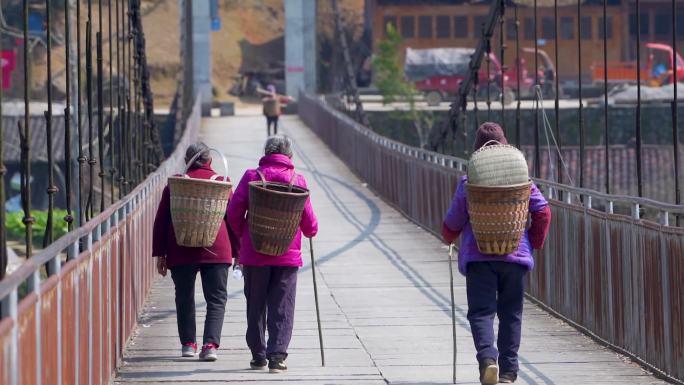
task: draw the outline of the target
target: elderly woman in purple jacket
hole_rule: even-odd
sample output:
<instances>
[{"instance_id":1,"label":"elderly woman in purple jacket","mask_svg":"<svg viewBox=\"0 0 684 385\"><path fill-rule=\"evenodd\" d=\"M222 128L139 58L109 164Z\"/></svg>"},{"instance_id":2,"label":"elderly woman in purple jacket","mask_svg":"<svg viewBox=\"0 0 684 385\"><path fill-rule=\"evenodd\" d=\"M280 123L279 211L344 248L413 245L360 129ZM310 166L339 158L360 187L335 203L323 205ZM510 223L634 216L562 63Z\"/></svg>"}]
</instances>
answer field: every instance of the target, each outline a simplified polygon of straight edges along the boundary
<instances>
[{"instance_id":1,"label":"elderly woman in purple jacket","mask_svg":"<svg viewBox=\"0 0 684 385\"><path fill-rule=\"evenodd\" d=\"M468 306L467 318L470 324L480 369L480 382L485 385L516 382L518 370L518 350L520 346L525 274L534 267L533 250L542 248L549 228L551 213L547 202L537 187L533 183L529 205L531 223L530 227L525 233L517 250L509 255L486 255L479 251L470 223L467 207L467 196L465 186L468 177L463 176L460 181L443 225L442 234L445 242L452 243L461 235L458 263L459 272L465 276ZM487 122L478 128L476 136L475 151L493 139L503 144L507 143L503 131L499 125ZM495 340L494 327L494 315L499 319L498 339Z\"/></svg>"},{"instance_id":2,"label":"elderly woman in purple jacket","mask_svg":"<svg viewBox=\"0 0 684 385\"><path fill-rule=\"evenodd\" d=\"M261 172L267 181L290 183L295 172L291 158L293 154L291 140L284 136L276 135L268 138L265 145L265 156L260 159L258 169L247 170L238 185L228 207L228 221L233 230L241 239L241 247L239 261L243 266L244 282L244 292L247 304L247 326L246 339L252 354L251 369L259 370L268 368L273 373L286 371L285 361L293 330L297 276L298 269L302 266L301 245L301 236L314 237L318 230L318 223L309 198L306 202L299 228L291 244L288 252L279 256L264 255L255 251L247 227L246 215L249 204L249 182L260 180L257 170ZM306 181L302 175L296 175L294 185L306 188ZM264 337L268 328L268 342Z\"/></svg>"}]
</instances>

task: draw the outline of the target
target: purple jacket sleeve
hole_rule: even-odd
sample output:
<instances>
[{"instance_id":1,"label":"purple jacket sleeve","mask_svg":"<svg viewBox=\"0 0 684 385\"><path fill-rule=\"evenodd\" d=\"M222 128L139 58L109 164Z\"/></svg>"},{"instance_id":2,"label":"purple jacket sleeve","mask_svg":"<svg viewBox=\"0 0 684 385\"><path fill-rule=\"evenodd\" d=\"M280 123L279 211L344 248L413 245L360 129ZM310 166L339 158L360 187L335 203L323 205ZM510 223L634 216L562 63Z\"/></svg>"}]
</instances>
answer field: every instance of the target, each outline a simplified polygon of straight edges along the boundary
<instances>
[{"instance_id":1,"label":"purple jacket sleeve","mask_svg":"<svg viewBox=\"0 0 684 385\"><path fill-rule=\"evenodd\" d=\"M161 199L155 218L153 229L153 256L158 257L164 257L167 253L167 242L169 227L171 223L170 204L170 193L168 185L163 191Z\"/></svg>"},{"instance_id":2,"label":"purple jacket sleeve","mask_svg":"<svg viewBox=\"0 0 684 385\"><path fill-rule=\"evenodd\" d=\"M444 220L444 224L451 230L456 232L460 232L468 221L469 219L467 208L465 185L465 179L461 179L459 182L450 207Z\"/></svg>"},{"instance_id":3,"label":"purple jacket sleeve","mask_svg":"<svg viewBox=\"0 0 684 385\"><path fill-rule=\"evenodd\" d=\"M533 183L531 188L531 192L529 206L529 212L537 212L542 210L549 205L541 192L537 186Z\"/></svg>"},{"instance_id":4,"label":"purple jacket sleeve","mask_svg":"<svg viewBox=\"0 0 684 385\"><path fill-rule=\"evenodd\" d=\"M246 172L243 176L238 185L230 200L227 211L228 221L230 228L239 239L242 235L246 224L246 213L248 209L248 184L250 180L248 174L250 172Z\"/></svg>"},{"instance_id":5,"label":"purple jacket sleeve","mask_svg":"<svg viewBox=\"0 0 684 385\"><path fill-rule=\"evenodd\" d=\"M318 232L318 223L317 218L313 210L310 197L306 201L300 224L300 228L302 232L305 237L310 238L314 237ZM299 176L298 185L302 187L306 188L307 186L306 182L303 176Z\"/></svg>"}]
</instances>

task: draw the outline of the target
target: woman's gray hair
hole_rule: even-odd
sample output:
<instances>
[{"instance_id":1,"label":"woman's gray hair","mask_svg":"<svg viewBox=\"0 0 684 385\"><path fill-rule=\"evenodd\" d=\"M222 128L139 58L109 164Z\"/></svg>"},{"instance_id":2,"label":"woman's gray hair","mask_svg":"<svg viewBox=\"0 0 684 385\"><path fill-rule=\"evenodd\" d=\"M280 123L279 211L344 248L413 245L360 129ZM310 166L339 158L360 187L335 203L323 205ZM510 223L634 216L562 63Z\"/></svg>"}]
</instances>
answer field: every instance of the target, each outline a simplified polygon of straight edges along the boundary
<instances>
[{"instance_id":1,"label":"woman's gray hair","mask_svg":"<svg viewBox=\"0 0 684 385\"><path fill-rule=\"evenodd\" d=\"M284 135L273 135L267 139L264 147L264 151L265 155L280 154L286 155L291 158L293 155L293 145L292 140L288 137Z\"/></svg>"},{"instance_id":2,"label":"woman's gray hair","mask_svg":"<svg viewBox=\"0 0 684 385\"><path fill-rule=\"evenodd\" d=\"M186 165L194 157L199 153L200 154L193 162L190 166L190 168L198 168L206 164L211 160L210 151L208 146L202 142L197 142L197 143L189 145L186 151L185 158Z\"/></svg>"}]
</instances>

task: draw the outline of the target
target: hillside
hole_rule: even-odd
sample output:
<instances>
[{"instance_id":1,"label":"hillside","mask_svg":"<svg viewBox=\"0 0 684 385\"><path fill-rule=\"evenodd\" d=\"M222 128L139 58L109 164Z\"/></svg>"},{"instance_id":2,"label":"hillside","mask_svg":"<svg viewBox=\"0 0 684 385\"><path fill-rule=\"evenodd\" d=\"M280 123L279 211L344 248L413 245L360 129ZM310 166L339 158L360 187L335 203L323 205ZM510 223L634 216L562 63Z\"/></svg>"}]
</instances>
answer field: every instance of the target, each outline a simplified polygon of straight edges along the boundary
<instances>
[{"instance_id":1,"label":"hillside","mask_svg":"<svg viewBox=\"0 0 684 385\"><path fill-rule=\"evenodd\" d=\"M241 70L257 70L282 65L284 58L284 0L219 0L220 30L211 33L212 54L212 81L216 98L222 100L241 101L227 94ZM157 108L168 108L175 94L181 68L180 55L180 25L178 0L142 0L143 27L146 39L148 64L151 70L152 89L155 95L155 100ZM32 52L32 96L44 100L46 77L46 57L43 45L37 45ZM318 22L319 39L334 39L333 24L330 1L320 1ZM364 0L340 0L345 20L353 20L355 37L360 37L360 29ZM65 64L64 45L53 43L53 80L58 89L65 90L64 68ZM103 1L104 66L107 73L109 64L108 51L108 1ZM81 57L84 57L87 0L80 0L81 10ZM63 35L64 23L62 9L57 9L53 30L60 40ZM5 97L20 97L23 92L20 88L22 75L16 71L13 89ZM97 2L93 1L93 31L97 32L99 16ZM114 68L117 62L114 56ZM76 35L75 27L72 33Z\"/></svg>"}]
</instances>

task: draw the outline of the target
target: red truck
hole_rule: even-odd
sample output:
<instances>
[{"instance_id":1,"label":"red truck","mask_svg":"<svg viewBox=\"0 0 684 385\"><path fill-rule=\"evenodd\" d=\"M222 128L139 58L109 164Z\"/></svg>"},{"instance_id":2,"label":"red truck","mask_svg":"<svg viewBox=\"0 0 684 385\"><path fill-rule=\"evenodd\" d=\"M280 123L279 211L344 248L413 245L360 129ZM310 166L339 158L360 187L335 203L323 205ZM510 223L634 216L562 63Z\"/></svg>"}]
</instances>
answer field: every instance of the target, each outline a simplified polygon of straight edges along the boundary
<instances>
[{"instance_id":1,"label":"red truck","mask_svg":"<svg viewBox=\"0 0 684 385\"><path fill-rule=\"evenodd\" d=\"M654 43L645 43L645 52L642 51L642 64L640 65L635 61L613 62L608 62L607 78L609 87L621 84L637 84L637 71L641 72L641 84L653 87L658 87L672 83L674 79L674 68L676 68L678 80L684 80L684 61L679 53L675 55L672 47L666 44ZM592 80L594 84L602 86L606 79L606 74L603 62L592 64ZM674 65L674 55L678 64Z\"/></svg>"},{"instance_id":2,"label":"red truck","mask_svg":"<svg viewBox=\"0 0 684 385\"><path fill-rule=\"evenodd\" d=\"M414 82L415 88L425 94L426 101L430 105L437 105L449 95L456 94L468 68L470 57L475 51L474 49L462 48L413 49L408 48L406 53L405 74L408 79ZM535 77L527 70L525 58L521 57L518 63L511 66L503 73L504 95L504 100L514 100L518 87L518 74L520 74L520 98L534 98ZM485 97L487 90L486 83L490 81L489 91L493 99L498 99L502 93L500 89L502 72L502 66L495 54L490 53L490 67L488 72L484 61L478 72L479 92L479 97ZM553 95L553 82L555 75L555 68L546 52L538 50L540 67L539 78L545 97ZM534 48L522 48L525 55L534 54Z\"/></svg>"}]
</instances>

